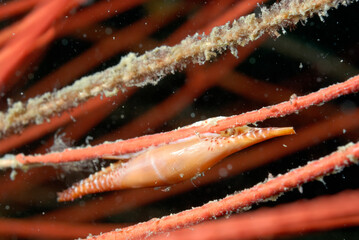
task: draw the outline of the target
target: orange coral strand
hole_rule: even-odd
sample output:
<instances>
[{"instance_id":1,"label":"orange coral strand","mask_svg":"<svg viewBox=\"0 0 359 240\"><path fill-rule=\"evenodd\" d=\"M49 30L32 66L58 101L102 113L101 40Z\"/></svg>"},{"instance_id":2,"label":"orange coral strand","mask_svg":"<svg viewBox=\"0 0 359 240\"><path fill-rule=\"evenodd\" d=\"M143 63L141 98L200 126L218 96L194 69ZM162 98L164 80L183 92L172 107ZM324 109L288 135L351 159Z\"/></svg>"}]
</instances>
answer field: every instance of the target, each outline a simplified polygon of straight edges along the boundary
<instances>
[{"instance_id":1,"label":"orange coral strand","mask_svg":"<svg viewBox=\"0 0 359 240\"><path fill-rule=\"evenodd\" d=\"M119 225L111 224L104 224L82 223L77 223L77 224L65 222L48 221L28 219L29 220L20 219L0 218L0 234L2 237L7 236L13 236L16 234L17 237L25 238L44 239L72 239L80 237L86 237L90 233L94 234L98 234L105 231L109 231L115 229Z\"/></svg>"},{"instance_id":2,"label":"orange coral strand","mask_svg":"<svg viewBox=\"0 0 359 240\"><path fill-rule=\"evenodd\" d=\"M262 201L281 193L289 191L307 182L331 173L337 172L344 167L356 163L359 156L359 142L355 145L348 147L344 150L342 149L318 160L311 162L304 166L296 169L248 189L234 195L229 196L219 201L211 202L199 207L158 219L154 219L149 221L115 231L107 233L87 239L104 239L108 240L115 239L141 239L150 234L152 235L190 226L213 218L221 216Z\"/></svg>"},{"instance_id":3,"label":"orange coral strand","mask_svg":"<svg viewBox=\"0 0 359 240\"><path fill-rule=\"evenodd\" d=\"M18 14L20 14L30 9L40 1L41 0L17 0L19 1L15 1L7 3L6 5L0 6L0 20L14 16Z\"/></svg>"},{"instance_id":4,"label":"orange coral strand","mask_svg":"<svg viewBox=\"0 0 359 240\"><path fill-rule=\"evenodd\" d=\"M307 95L300 97L294 98L288 101L275 105L269 107L265 107L256 111L248 112L243 114L225 118L217 121L209 120L196 125L183 128L169 132L150 135L132 139L103 144L91 147L74 149L68 149L62 152L56 152L43 155L39 155L33 156L20 154L16 155L16 160L22 164L37 163L54 163L74 161L97 158L106 155L118 155L136 152L148 147L171 142L188 137L196 133L218 132L232 127L244 125L261 121L269 118L280 117L296 112L305 108L331 100L342 95L353 93L359 91L359 75L358 75L344 82L336 84Z\"/></svg>"},{"instance_id":5,"label":"orange coral strand","mask_svg":"<svg viewBox=\"0 0 359 240\"><path fill-rule=\"evenodd\" d=\"M237 216L233 216L229 219L213 221L192 227L189 229L184 229L167 234L152 238L152 240L164 239L169 240L184 239L188 240L193 239L209 240L220 239L241 239L274 238L285 235L292 234L296 234L316 230L326 230L336 227L344 227L357 226L359 223L359 206L357 203L359 200L359 191L347 191L331 196L327 196L319 197L309 201L299 201L270 209L263 208L252 212L242 214Z\"/></svg>"}]
</instances>

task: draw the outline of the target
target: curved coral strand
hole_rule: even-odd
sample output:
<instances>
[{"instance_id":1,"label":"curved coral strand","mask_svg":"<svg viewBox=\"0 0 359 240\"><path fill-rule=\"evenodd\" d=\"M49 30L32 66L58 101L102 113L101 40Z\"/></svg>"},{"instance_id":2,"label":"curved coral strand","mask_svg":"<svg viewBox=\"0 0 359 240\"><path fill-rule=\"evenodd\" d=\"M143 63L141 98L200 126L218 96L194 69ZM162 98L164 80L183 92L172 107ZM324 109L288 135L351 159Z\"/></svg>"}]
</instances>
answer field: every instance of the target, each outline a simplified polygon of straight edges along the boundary
<instances>
[{"instance_id":1,"label":"curved coral strand","mask_svg":"<svg viewBox=\"0 0 359 240\"><path fill-rule=\"evenodd\" d=\"M161 233L164 233L202 223L207 220L224 216L229 214L237 210L241 210L249 207L256 203L272 200L276 200L279 194L290 191L306 183L330 174L334 174L340 172L345 167L358 163L359 153L359 143L342 146L335 152L318 160L313 161L304 166L290 171L283 175L281 175L235 194L229 196L217 201L211 201L199 207L166 216L160 219L152 219L148 221L124 228L92 237L88 237L87 240L99 240L141 239Z\"/></svg>"},{"instance_id":2,"label":"curved coral strand","mask_svg":"<svg viewBox=\"0 0 359 240\"><path fill-rule=\"evenodd\" d=\"M293 128L263 128L237 127L239 128L229 129L219 134L211 134L207 136L196 136L171 144L164 145L159 147L150 149L128 161L124 163L120 162L112 165L93 175L86 179L81 181L58 195L58 201L65 201L72 200L87 194L121 189L162 186L178 183L196 176L210 168L218 162L229 155L240 150L262 141L275 137L294 133Z\"/></svg>"},{"instance_id":3,"label":"curved coral strand","mask_svg":"<svg viewBox=\"0 0 359 240\"><path fill-rule=\"evenodd\" d=\"M351 94L359 91L359 74L344 82L332 85L307 95L290 99L290 101L286 101L275 105L264 107L258 110L228 117L222 119L218 118L213 118L185 127L173 131L148 135L130 139L123 141L119 141L82 148L69 148L62 152L53 152L41 155L30 155L18 154L13 161L23 164L40 163L55 163L76 161L96 158L100 158L104 155L119 155L132 153L148 147L164 144L188 137L195 132L201 133L208 132L215 132L223 130L230 127L253 123L266 120L265 119L282 117L286 115L294 113L311 106L321 104L344 95Z\"/></svg>"}]
</instances>

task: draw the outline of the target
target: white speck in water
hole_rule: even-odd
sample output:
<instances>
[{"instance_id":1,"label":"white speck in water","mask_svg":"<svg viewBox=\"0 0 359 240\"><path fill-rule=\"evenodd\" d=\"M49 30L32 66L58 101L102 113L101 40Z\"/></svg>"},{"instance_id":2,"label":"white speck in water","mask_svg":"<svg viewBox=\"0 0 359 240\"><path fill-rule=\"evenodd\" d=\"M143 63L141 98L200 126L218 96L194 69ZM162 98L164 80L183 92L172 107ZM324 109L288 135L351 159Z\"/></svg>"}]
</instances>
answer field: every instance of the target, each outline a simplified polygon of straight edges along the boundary
<instances>
[{"instance_id":1,"label":"white speck in water","mask_svg":"<svg viewBox=\"0 0 359 240\"><path fill-rule=\"evenodd\" d=\"M88 135L85 140L85 143L88 145L90 145L90 141L94 140L93 139L93 137L89 135Z\"/></svg>"},{"instance_id":2,"label":"white speck in water","mask_svg":"<svg viewBox=\"0 0 359 240\"><path fill-rule=\"evenodd\" d=\"M195 117L195 113L192 112L190 115L193 119Z\"/></svg>"},{"instance_id":3,"label":"white speck in water","mask_svg":"<svg viewBox=\"0 0 359 240\"><path fill-rule=\"evenodd\" d=\"M342 64L343 60L343 59L341 59L340 61Z\"/></svg>"},{"instance_id":4,"label":"white speck in water","mask_svg":"<svg viewBox=\"0 0 359 240\"><path fill-rule=\"evenodd\" d=\"M17 174L17 171L14 169L13 168L10 175L10 179L13 181L14 181Z\"/></svg>"},{"instance_id":5,"label":"white speck in water","mask_svg":"<svg viewBox=\"0 0 359 240\"><path fill-rule=\"evenodd\" d=\"M219 175L222 177L227 177L228 176L228 172L227 169L223 168L220 168L219 171Z\"/></svg>"},{"instance_id":6,"label":"white speck in water","mask_svg":"<svg viewBox=\"0 0 359 240\"><path fill-rule=\"evenodd\" d=\"M184 177L184 174L182 173L178 175L182 178Z\"/></svg>"},{"instance_id":7,"label":"white speck in water","mask_svg":"<svg viewBox=\"0 0 359 240\"><path fill-rule=\"evenodd\" d=\"M112 28L107 27L105 30L105 32L107 35L111 35L113 33Z\"/></svg>"},{"instance_id":8,"label":"white speck in water","mask_svg":"<svg viewBox=\"0 0 359 240\"><path fill-rule=\"evenodd\" d=\"M172 187L167 187L163 189L160 190L164 192L169 192L171 188Z\"/></svg>"},{"instance_id":9,"label":"white speck in water","mask_svg":"<svg viewBox=\"0 0 359 240\"><path fill-rule=\"evenodd\" d=\"M227 168L228 170L232 170L232 168L233 168L231 164L227 164Z\"/></svg>"},{"instance_id":10,"label":"white speck in water","mask_svg":"<svg viewBox=\"0 0 359 240\"><path fill-rule=\"evenodd\" d=\"M252 56L249 60L250 65L251 64L255 64L256 63L256 59L253 57Z\"/></svg>"},{"instance_id":11,"label":"white speck in water","mask_svg":"<svg viewBox=\"0 0 359 240\"><path fill-rule=\"evenodd\" d=\"M300 62L299 67L301 70L303 67L303 66L302 62Z\"/></svg>"},{"instance_id":12,"label":"white speck in water","mask_svg":"<svg viewBox=\"0 0 359 240\"><path fill-rule=\"evenodd\" d=\"M347 133L346 132L346 129L343 129L343 134Z\"/></svg>"},{"instance_id":13,"label":"white speck in water","mask_svg":"<svg viewBox=\"0 0 359 240\"><path fill-rule=\"evenodd\" d=\"M33 73L29 73L27 76L29 80L32 80L34 78L34 74Z\"/></svg>"},{"instance_id":14,"label":"white speck in water","mask_svg":"<svg viewBox=\"0 0 359 240\"><path fill-rule=\"evenodd\" d=\"M67 39L63 39L62 38L61 43L63 46L67 46L68 44L68 40Z\"/></svg>"},{"instance_id":15,"label":"white speck in water","mask_svg":"<svg viewBox=\"0 0 359 240\"><path fill-rule=\"evenodd\" d=\"M287 145L285 144L283 144L283 147L287 147Z\"/></svg>"}]
</instances>

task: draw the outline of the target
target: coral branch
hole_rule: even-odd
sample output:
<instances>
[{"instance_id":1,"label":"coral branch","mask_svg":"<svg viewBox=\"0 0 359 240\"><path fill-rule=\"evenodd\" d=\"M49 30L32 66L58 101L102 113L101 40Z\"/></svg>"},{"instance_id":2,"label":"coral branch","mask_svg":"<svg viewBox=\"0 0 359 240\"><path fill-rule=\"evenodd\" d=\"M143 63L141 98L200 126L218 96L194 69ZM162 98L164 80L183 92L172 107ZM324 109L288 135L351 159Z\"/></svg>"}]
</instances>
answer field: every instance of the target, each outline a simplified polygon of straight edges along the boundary
<instances>
[{"instance_id":1,"label":"coral branch","mask_svg":"<svg viewBox=\"0 0 359 240\"><path fill-rule=\"evenodd\" d=\"M99 1L86 8L85 8L80 11L75 15L69 18L64 20L56 26L58 36L64 36L73 32L77 29L80 29L90 25L104 20L118 14L119 13L124 12L146 1L144 0L133 0L131 1Z\"/></svg>"},{"instance_id":2,"label":"coral branch","mask_svg":"<svg viewBox=\"0 0 359 240\"><path fill-rule=\"evenodd\" d=\"M33 140L51 132L64 125L67 124L75 119L86 117L88 112L95 112L99 110L97 109L103 108L103 102L107 103L114 102L119 102L123 101L128 94L129 96L134 89L129 89L127 94L123 94L115 96L108 98L102 98L99 96L91 99L82 105L75 108L71 109L71 111L65 113L60 116L56 116L52 117L50 122L47 122L41 125L32 125L28 127L19 135L11 135L7 137L0 140L0 153L5 153L10 150L17 147L27 143Z\"/></svg>"},{"instance_id":3,"label":"coral branch","mask_svg":"<svg viewBox=\"0 0 359 240\"><path fill-rule=\"evenodd\" d=\"M198 29L202 27L206 24L208 24L208 20L212 18L212 16L217 16L226 9L232 4L233 4L234 0L223 0L220 5L215 2L209 2L204 6L194 15L183 24L173 33L167 38L165 44L171 46L178 44L181 40L187 36L195 33ZM226 21L230 21L237 17L234 17ZM215 25L217 26L222 25L226 22ZM242 15L237 15L238 17Z\"/></svg>"},{"instance_id":4,"label":"coral branch","mask_svg":"<svg viewBox=\"0 0 359 240\"><path fill-rule=\"evenodd\" d=\"M4 218L0 218L0 236L15 236L25 238L57 239L72 239L77 238L80 236L84 237L90 233L100 233L104 231L109 231L115 228L115 224L99 224L95 225L91 223L83 224L85 223L79 224L60 222L43 221L35 220L29 220Z\"/></svg>"},{"instance_id":5,"label":"coral branch","mask_svg":"<svg viewBox=\"0 0 359 240\"><path fill-rule=\"evenodd\" d=\"M40 1L38 0L20 0L16 1L8 2L5 6L0 6L0 20L2 20L6 18L12 17L16 15L20 14L30 9Z\"/></svg>"},{"instance_id":6,"label":"coral branch","mask_svg":"<svg viewBox=\"0 0 359 240\"><path fill-rule=\"evenodd\" d=\"M117 94L118 90L126 86L142 86L150 83L155 84L165 75L183 68L189 63L204 63L229 47L235 54L235 46L243 46L256 39L267 32L273 35L278 35L277 30L289 25L293 25L314 15L324 16L330 8L337 7L341 4L347 4L353 2L349 0L284 0L279 3L274 4L270 9L262 8L262 15L258 18L253 14L240 18L232 23L220 27L214 28L209 36L200 36L188 37L179 44L173 47L163 46L138 57L132 53L123 58L119 64L104 71L87 77L83 77L72 85L54 93L48 93L30 100L26 103L17 102L5 113L0 113L0 123L1 135L5 135L31 123L41 123L46 119L54 114L75 106L91 97L101 94L110 95Z\"/></svg>"},{"instance_id":7,"label":"coral branch","mask_svg":"<svg viewBox=\"0 0 359 240\"><path fill-rule=\"evenodd\" d=\"M75 161L98 158L104 155L120 155L135 152L151 146L155 146L191 136L196 133L217 132L231 127L249 124L264 120L270 118L281 117L311 106L316 104L320 104L343 95L353 93L359 91L359 75L344 82L333 85L302 97L293 98L288 101L275 105L239 115L225 118L219 118L211 119L169 132L145 136L117 142L107 143L91 147L71 149L67 149L62 152L55 152L43 155L27 156L20 154L16 156L16 161L22 164L37 163L54 163Z\"/></svg>"},{"instance_id":8,"label":"coral branch","mask_svg":"<svg viewBox=\"0 0 359 240\"><path fill-rule=\"evenodd\" d=\"M209 240L212 239L239 239L276 238L285 235L302 233L311 231L342 227L358 226L359 222L359 207L357 203L359 200L359 191L346 191L335 195L321 197L308 201L301 201L276 207L271 209L260 209L256 211L237 216L233 216L227 220L220 220L206 223L186 229L179 230L169 234L156 236L152 239L165 239L169 240L184 239L188 240L193 239Z\"/></svg>"},{"instance_id":9,"label":"coral branch","mask_svg":"<svg viewBox=\"0 0 359 240\"><path fill-rule=\"evenodd\" d=\"M269 200L273 200L278 195L293 189L305 183L332 173L336 173L345 167L356 163L359 156L359 143L346 146L331 154L318 160L310 162L305 166L298 168L246 190L234 195L229 196L221 200L208 203L202 206L176 214L164 217L160 219L153 219L149 221L91 238L89 239L104 239L108 240L113 239L141 239L148 236L190 226L207 220L225 215L235 211L247 208L256 203Z\"/></svg>"}]
</instances>

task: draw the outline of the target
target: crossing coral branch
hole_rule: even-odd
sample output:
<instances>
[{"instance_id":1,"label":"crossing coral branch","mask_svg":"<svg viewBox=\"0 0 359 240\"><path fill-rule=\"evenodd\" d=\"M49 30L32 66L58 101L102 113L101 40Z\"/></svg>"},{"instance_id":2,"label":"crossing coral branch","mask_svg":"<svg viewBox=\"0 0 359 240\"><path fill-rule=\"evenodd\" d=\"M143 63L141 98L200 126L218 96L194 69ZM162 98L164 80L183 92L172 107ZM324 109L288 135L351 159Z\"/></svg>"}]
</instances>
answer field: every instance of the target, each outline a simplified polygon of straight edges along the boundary
<instances>
[{"instance_id":1,"label":"crossing coral branch","mask_svg":"<svg viewBox=\"0 0 359 240\"><path fill-rule=\"evenodd\" d=\"M151 146L156 146L165 144L197 134L212 132L218 132L232 127L244 125L261 121L271 118L281 117L304 109L316 104L320 104L338 97L344 95L358 92L359 88L359 75L358 75L344 82L332 85L328 87L301 97L296 97L292 96L290 100L272 106L260 108L261 109L230 117L221 117L209 119L173 131L151 135L144 136L123 141L119 141L106 143L95 146L91 146L83 148L77 148L73 149L69 148L62 152L54 152L42 155L27 155L19 154L7 160L9 162L16 165L22 164L41 163L55 163L76 161L99 158L105 155L119 155L137 152Z\"/></svg>"},{"instance_id":2,"label":"crossing coral branch","mask_svg":"<svg viewBox=\"0 0 359 240\"><path fill-rule=\"evenodd\" d=\"M169 233L158 235L152 239L177 240L185 239L190 240L199 239L203 240L224 239L250 239L275 238L292 234L303 234L310 231L316 231L355 226L359 225L359 207L357 203L359 200L359 190L342 192L333 196L323 196L307 201L300 201L271 208L264 208L251 212L234 216L229 219L224 219L208 222Z\"/></svg>"},{"instance_id":3,"label":"crossing coral branch","mask_svg":"<svg viewBox=\"0 0 359 240\"><path fill-rule=\"evenodd\" d=\"M156 84L163 76L185 68L188 63L202 64L229 48L236 55L236 46L243 46L267 33L275 36L279 36L278 30L288 26L292 26L314 15L325 16L330 8L337 7L341 4L346 5L354 0L283 0L274 4L269 9L261 7L261 16L257 17L253 14L242 17L230 23L214 28L209 35L196 35L186 38L179 44L172 47L162 46L139 56L133 53L127 55L116 65L93 75L84 77L77 81L73 85L52 93L47 93L41 96L30 99L25 103L17 102L5 112L0 112L0 137L15 132L19 132L24 126L35 123L39 124L55 114L76 106L92 97L102 94L110 96L127 86L143 86L147 84Z\"/></svg>"},{"instance_id":4,"label":"crossing coral branch","mask_svg":"<svg viewBox=\"0 0 359 240\"><path fill-rule=\"evenodd\" d=\"M89 239L104 239L108 240L115 239L142 239L148 236L152 236L161 233L167 232L201 223L201 222L226 215L238 210L244 209L249 207L256 203L269 200L275 200L278 195L298 187L305 183L322 177L330 174L339 172L345 167L356 163L359 156L359 143L354 144L350 144L327 156L315 161L310 162L304 166L293 170L283 175L280 175L263 183L257 185L251 188L217 201L210 202L200 207L164 217L160 219L153 219L149 221L107 233L94 237L86 238Z\"/></svg>"}]
</instances>

